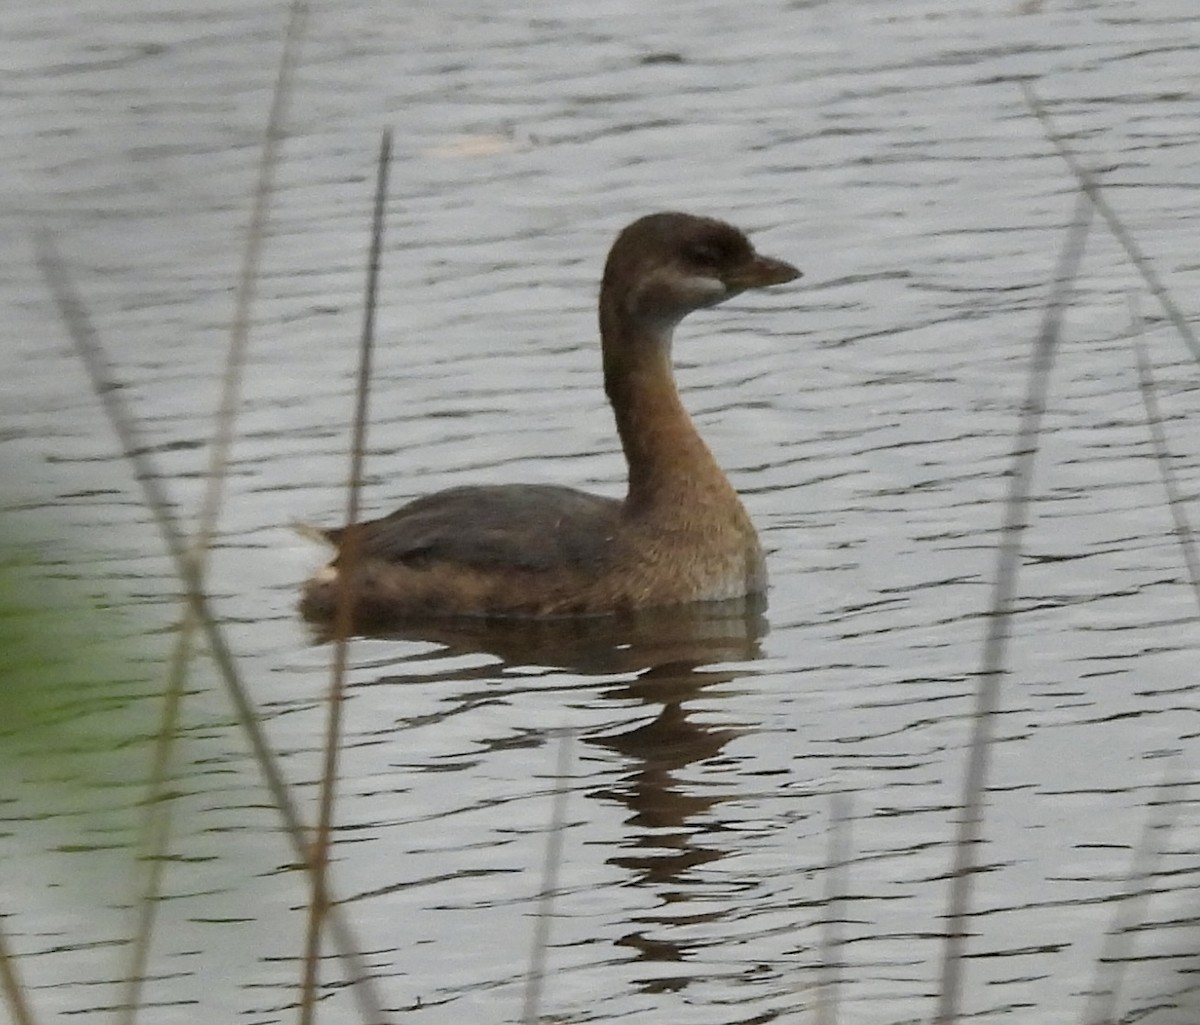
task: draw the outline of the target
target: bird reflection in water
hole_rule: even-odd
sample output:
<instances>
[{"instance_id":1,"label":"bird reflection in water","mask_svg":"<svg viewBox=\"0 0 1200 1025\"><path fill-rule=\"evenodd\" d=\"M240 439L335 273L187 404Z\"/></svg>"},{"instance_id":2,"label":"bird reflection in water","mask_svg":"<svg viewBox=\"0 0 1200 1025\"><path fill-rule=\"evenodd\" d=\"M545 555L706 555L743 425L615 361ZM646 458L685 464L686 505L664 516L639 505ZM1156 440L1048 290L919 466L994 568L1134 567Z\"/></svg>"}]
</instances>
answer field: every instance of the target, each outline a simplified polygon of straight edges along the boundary
<instances>
[{"instance_id":1,"label":"bird reflection in water","mask_svg":"<svg viewBox=\"0 0 1200 1025\"><path fill-rule=\"evenodd\" d=\"M736 728L712 726L693 716L686 703L706 690L735 681L745 671L734 664L759 658L761 632L746 631L736 647L726 636L727 654L717 657L670 660L645 668L632 681L609 692L610 697L621 700L635 699L662 706L654 720L621 733L585 738L588 743L619 753L631 767L617 785L589 793L592 798L622 804L630 810L622 852L607 860L631 873L635 884L652 888L660 911L633 917L630 931L617 942L648 962L673 963L687 960L688 944L671 935L675 930L721 919L731 909L706 899L703 912L685 907L707 888L688 875L693 869L717 862L731 852L713 841L723 832L718 806L731 796L710 786L698 787L680 776L685 770L715 758L740 731ZM690 975L658 974L641 980L638 988L647 993L680 990L690 982Z\"/></svg>"},{"instance_id":2,"label":"bird reflection in water","mask_svg":"<svg viewBox=\"0 0 1200 1025\"><path fill-rule=\"evenodd\" d=\"M607 860L631 874L633 884L652 888L656 905L670 910L633 918L619 943L650 963L686 961L687 944L671 935L674 930L721 918L731 910L706 899L703 912L688 912L682 907L694 898L712 896L687 874L698 866L713 864L731 852L715 841L723 832L718 808L731 795L679 778L684 771L719 756L739 728L706 724L691 708L699 697L728 695L730 683L747 674L747 664L761 657L761 641L767 630L764 599L759 597L602 617L547 620L451 620L413 624L383 637L442 644L446 670L428 675L428 653L421 654L422 674L398 673L391 679L408 684L424 679L479 680L480 689L459 691L451 714L495 699L497 673L522 667L549 667L587 675L625 677L602 691L603 697L624 708L634 701L656 711L652 718L624 731L582 737L583 742L618 754L628 765L618 783L587 792L590 798L628 807L627 832L613 841L621 851ZM641 987L648 992L683 988L688 976L665 976L642 980ZM463 667L460 656L483 652L502 661ZM546 744L551 731L539 731L519 742Z\"/></svg>"},{"instance_id":3,"label":"bird reflection in water","mask_svg":"<svg viewBox=\"0 0 1200 1025\"><path fill-rule=\"evenodd\" d=\"M421 673L399 671L378 683L407 683L448 679L467 684L444 714L448 717L495 699L498 673L538 666L597 676L625 677L602 691L603 698L627 708L633 701L656 711L653 718L624 731L582 737L583 742L619 754L629 767L616 784L587 792L590 798L624 805L630 811L624 835L612 841L621 851L607 861L628 871L635 885L653 888L655 905L675 908L677 913L635 917L618 945L636 950L640 959L657 962L686 960L686 944L671 937L672 929L718 919L728 913L707 900L702 913L679 912L698 883L687 878L690 869L715 862L732 851L703 840L721 832L719 805L729 797L709 786L698 787L678 775L717 756L740 730L735 727L707 725L688 707L703 695L745 676L750 662L762 657L761 640L767 632L764 598L756 597L601 617L550 619L461 619L411 624L383 635L386 639L432 642L444 647L437 662L446 666L431 673L427 652L420 654ZM643 978L642 988L651 991L683 988L689 977ZM476 653L492 654L501 662L463 666L461 656ZM515 742L546 744L552 731L538 730Z\"/></svg>"}]
</instances>

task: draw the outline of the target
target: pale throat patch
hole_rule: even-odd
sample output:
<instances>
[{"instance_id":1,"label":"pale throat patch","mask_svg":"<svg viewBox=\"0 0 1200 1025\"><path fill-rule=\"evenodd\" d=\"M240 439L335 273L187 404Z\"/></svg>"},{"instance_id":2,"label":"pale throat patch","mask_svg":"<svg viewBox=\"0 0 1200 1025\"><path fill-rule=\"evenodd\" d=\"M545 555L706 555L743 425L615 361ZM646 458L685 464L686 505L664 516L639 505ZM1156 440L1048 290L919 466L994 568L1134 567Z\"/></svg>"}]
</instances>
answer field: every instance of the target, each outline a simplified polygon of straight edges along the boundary
<instances>
[{"instance_id":1,"label":"pale throat patch","mask_svg":"<svg viewBox=\"0 0 1200 1025\"><path fill-rule=\"evenodd\" d=\"M729 296L729 290L723 281L715 277L703 275L689 275L684 280L687 291L700 303L707 305L718 303Z\"/></svg>"}]
</instances>

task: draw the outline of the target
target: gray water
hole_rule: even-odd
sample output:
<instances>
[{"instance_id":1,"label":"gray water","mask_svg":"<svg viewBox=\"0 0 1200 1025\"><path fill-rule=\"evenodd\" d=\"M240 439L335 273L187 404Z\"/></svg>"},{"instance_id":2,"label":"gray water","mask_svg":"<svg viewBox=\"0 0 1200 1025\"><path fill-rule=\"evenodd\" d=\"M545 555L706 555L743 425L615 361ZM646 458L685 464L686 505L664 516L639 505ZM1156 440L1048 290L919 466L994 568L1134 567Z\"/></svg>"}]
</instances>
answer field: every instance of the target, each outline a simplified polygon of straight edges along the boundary
<instances>
[{"instance_id":1,"label":"gray water","mask_svg":"<svg viewBox=\"0 0 1200 1025\"><path fill-rule=\"evenodd\" d=\"M852 851L839 947L843 1023L909 1023L932 1013L953 832L1012 440L1031 349L1074 200L1074 181L1023 104L1017 82L1028 77L1194 323L1200 228L1200 11L1192 0L1000 3L905 0L404 4L346 0L312 10L283 155L212 591L283 767L313 816L330 650L313 644L293 610L297 584L322 558L286 524L340 521L374 155L383 126L396 134L365 502L375 514L426 491L468 482L551 481L619 495L624 469L600 386L593 311L599 267L614 232L640 213L671 207L718 215L749 229L760 249L801 265L803 281L692 316L676 340L685 399L758 523L771 558L769 630L736 619L715 631L670 623L616 651L604 636L551 645L372 640L357 643L346 720L334 878L390 1007L424 1023L512 1021L519 1016L562 727L577 733L544 1011L563 1021L813 1021L832 794L850 794ZM287 12L276 2L11 4L0 43L3 227L2 503L35 539L44 560L122 610L122 629L154 654L76 725L102 734L121 710L152 718L179 587L35 267L29 231L53 228L181 512L197 509L252 184ZM966 1004L982 1020L1077 1022L1132 851L1164 775L1195 780L1200 719L1197 613L1147 435L1129 336L1134 307L1145 317L1173 466L1194 519L1200 468L1198 369L1118 244L1098 225L1090 239L1052 384L993 763ZM177 827L147 994L153 1022L293 1021L306 889L217 682L205 665L192 678ZM0 803L0 912L32 1000L49 1021L117 1004L132 902L127 826L141 790L123 774L145 736L134 728L117 766L102 751L18 752ZM1155 838L1163 857L1122 1000L1131 1021L1195 1023L1200 819L1193 793L1166 795L1177 824ZM325 1020L356 1020L346 991L331 989Z\"/></svg>"}]
</instances>

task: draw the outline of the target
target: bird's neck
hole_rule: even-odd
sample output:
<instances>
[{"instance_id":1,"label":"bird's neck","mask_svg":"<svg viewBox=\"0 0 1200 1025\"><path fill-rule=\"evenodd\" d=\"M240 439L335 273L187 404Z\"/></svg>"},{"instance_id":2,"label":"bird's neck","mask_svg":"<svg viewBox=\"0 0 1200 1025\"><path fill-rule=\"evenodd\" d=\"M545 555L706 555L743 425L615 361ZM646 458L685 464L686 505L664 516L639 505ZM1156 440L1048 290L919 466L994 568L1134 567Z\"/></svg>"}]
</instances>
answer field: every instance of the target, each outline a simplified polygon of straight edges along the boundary
<instances>
[{"instance_id":1,"label":"bird's neck","mask_svg":"<svg viewBox=\"0 0 1200 1025\"><path fill-rule=\"evenodd\" d=\"M683 405L675 383L671 360L672 323L664 326L632 323L601 309L605 389L612 406L629 471L628 511L635 514L651 513L688 517L697 504L706 508L715 502L741 504Z\"/></svg>"}]
</instances>

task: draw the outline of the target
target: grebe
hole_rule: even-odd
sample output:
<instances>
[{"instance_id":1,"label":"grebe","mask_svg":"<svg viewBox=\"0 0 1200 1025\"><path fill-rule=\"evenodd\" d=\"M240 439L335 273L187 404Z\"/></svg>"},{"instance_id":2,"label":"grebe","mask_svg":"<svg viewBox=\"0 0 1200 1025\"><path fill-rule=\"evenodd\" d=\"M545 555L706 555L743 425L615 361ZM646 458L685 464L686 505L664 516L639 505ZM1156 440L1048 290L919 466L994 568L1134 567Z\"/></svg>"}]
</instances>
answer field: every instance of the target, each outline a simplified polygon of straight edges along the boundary
<instances>
[{"instance_id":1,"label":"grebe","mask_svg":"<svg viewBox=\"0 0 1200 1025\"><path fill-rule=\"evenodd\" d=\"M322 532L340 553L305 584L300 607L303 617L319 624L333 621L340 587L350 587L355 628L384 628L390 623L449 616L550 617L595 615L761 594L766 588L765 564L758 538L747 512L681 403L671 367L673 328L693 310L716 305L748 289L786 283L801 275L791 264L758 254L742 231L717 219L670 212L645 216L621 230L607 257L599 297L604 383L628 466L628 493L622 501L559 486L528 484L457 487L416 499L387 517L359 524L354 565L346 575L343 564L347 527Z\"/></svg>"}]
</instances>

